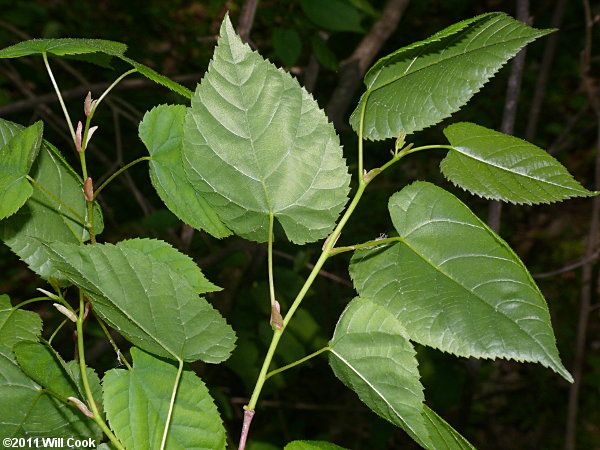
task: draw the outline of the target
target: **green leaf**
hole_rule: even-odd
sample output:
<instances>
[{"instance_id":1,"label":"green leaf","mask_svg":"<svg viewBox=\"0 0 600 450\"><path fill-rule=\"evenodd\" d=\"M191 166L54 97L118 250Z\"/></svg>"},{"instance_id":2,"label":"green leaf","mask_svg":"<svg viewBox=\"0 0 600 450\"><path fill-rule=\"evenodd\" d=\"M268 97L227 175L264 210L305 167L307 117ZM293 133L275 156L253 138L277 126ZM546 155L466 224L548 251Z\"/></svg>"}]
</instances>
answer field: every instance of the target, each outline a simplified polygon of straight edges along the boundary
<instances>
[{"instance_id":1,"label":"green leaf","mask_svg":"<svg viewBox=\"0 0 600 450\"><path fill-rule=\"evenodd\" d=\"M545 300L526 268L509 246L453 195L429 183L416 182L390 197L389 208L394 226L399 234L398 242L383 247L356 252L349 271L359 294L387 307L405 327L410 340L461 356L487 358L503 358L540 363L572 382L571 377L560 361Z\"/></svg>"},{"instance_id":2,"label":"green leaf","mask_svg":"<svg viewBox=\"0 0 600 450\"><path fill-rule=\"evenodd\" d=\"M12 215L22 207L27 200L33 193L33 189L26 177L39 151L42 139L43 123L40 121L22 131L10 139L6 145L0 147L0 220Z\"/></svg>"},{"instance_id":3,"label":"green leaf","mask_svg":"<svg viewBox=\"0 0 600 450\"><path fill-rule=\"evenodd\" d=\"M428 448L433 450L442 449L467 450L475 450L475 447L471 444L461 435L426 405L424 405L423 416L425 420L425 425L429 434Z\"/></svg>"},{"instance_id":4,"label":"green leaf","mask_svg":"<svg viewBox=\"0 0 600 450\"><path fill-rule=\"evenodd\" d=\"M169 244L161 240L136 238L119 242L116 246L124 248L132 248L140 251L145 254L153 257L169 265L171 269L178 272L199 294L223 290L206 279L201 270L189 256L180 252Z\"/></svg>"},{"instance_id":5,"label":"green leaf","mask_svg":"<svg viewBox=\"0 0 600 450\"><path fill-rule=\"evenodd\" d=\"M132 59L125 56L118 56L124 61L128 63L136 69L140 74L153 81L168 88L173 91L189 99L192 98L192 91L178 83L157 72L151 68Z\"/></svg>"},{"instance_id":6,"label":"green leaf","mask_svg":"<svg viewBox=\"0 0 600 450\"><path fill-rule=\"evenodd\" d=\"M84 55L86 60L96 63L102 66L106 66L108 61L102 54L117 57L129 64L145 77L174 91L187 98L192 98L192 93L189 89L170 79L158 73L149 67L123 55L128 47L121 43L107 40L62 38L59 39L37 39L24 41L0 50L0 58L14 58L37 54L47 53L59 56Z\"/></svg>"},{"instance_id":7,"label":"green leaf","mask_svg":"<svg viewBox=\"0 0 600 450\"><path fill-rule=\"evenodd\" d=\"M444 133L455 150L450 150L440 165L442 173L456 185L485 198L507 201L514 203L549 203L579 196L591 196L596 194L582 187L558 161L543 150L528 142L475 124L463 122L454 124L446 128Z\"/></svg>"},{"instance_id":8,"label":"green leaf","mask_svg":"<svg viewBox=\"0 0 600 450\"><path fill-rule=\"evenodd\" d=\"M46 258L46 254L39 240L72 243L79 243L89 239L89 233L80 221L62 206L42 192L38 187L34 187L33 194L25 204L16 214L7 219L0 221L0 239L35 272L45 280L52 276L57 277L52 271ZM86 201L83 195L83 181L63 158L58 150L45 140L30 172L30 176L55 196L59 198L81 216L88 220ZM6 138L19 132L23 127L17 124L0 119L0 148L6 143ZM94 225L97 235L104 229L100 206L95 202L94 213Z\"/></svg>"},{"instance_id":9,"label":"green leaf","mask_svg":"<svg viewBox=\"0 0 600 450\"><path fill-rule=\"evenodd\" d=\"M284 448L284 450L345 450L344 448L334 444L324 441L315 441L298 440L288 443Z\"/></svg>"},{"instance_id":10,"label":"green leaf","mask_svg":"<svg viewBox=\"0 0 600 450\"><path fill-rule=\"evenodd\" d=\"M149 164L151 181L157 192L167 207L183 221L196 229L201 229L218 238L222 238L231 234L212 209L187 179L182 162L183 138L183 126L187 108L182 105L160 105L146 113L139 127L139 136L146 146L152 158Z\"/></svg>"},{"instance_id":11,"label":"green leaf","mask_svg":"<svg viewBox=\"0 0 600 450\"><path fill-rule=\"evenodd\" d=\"M318 0L300 0L300 4L303 10L309 19L319 27L331 31L345 31L362 33L364 31L361 22L363 16L348 0L329 0L325 2Z\"/></svg>"},{"instance_id":12,"label":"green leaf","mask_svg":"<svg viewBox=\"0 0 600 450\"><path fill-rule=\"evenodd\" d=\"M228 17L222 23L219 41L207 73L196 91L186 118L184 133L184 164L188 177L229 228L240 236L260 242L267 241L270 214L278 220L291 241L300 244L321 239L330 233L347 199L349 177L338 138L333 127L312 97L287 73L278 69L244 44L235 33Z\"/></svg>"},{"instance_id":13,"label":"green leaf","mask_svg":"<svg viewBox=\"0 0 600 450\"><path fill-rule=\"evenodd\" d=\"M80 245L54 243L45 245L49 261L64 278L82 288L87 296L91 298L94 309L104 320L134 344L147 351L160 356L188 361L202 360L206 362L217 363L226 360L234 346L235 334L219 313L203 298L199 296L184 276L180 274L177 267L172 267L164 261L164 254L159 258L144 253L138 249L108 244Z\"/></svg>"},{"instance_id":14,"label":"green leaf","mask_svg":"<svg viewBox=\"0 0 600 450\"><path fill-rule=\"evenodd\" d=\"M122 56L128 47L124 44L112 41L95 39L82 39L62 38L60 39L36 39L24 41L0 50L0 58L14 58L37 54L47 53L59 56L85 54L99 52L114 56Z\"/></svg>"},{"instance_id":15,"label":"green leaf","mask_svg":"<svg viewBox=\"0 0 600 450\"><path fill-rule=\"evenodd\" d=\"M36 342L41 332L41 318L33 312L12 308L8 296L0 295L0 404L14 406L0 408L0 434L3 438L52 437L59 437L84 439L89 438L100 440L101 434L99 427L77 409L62 402L48 394L42 387L27 376L17 365L13 350L17 344Z\"/></svg>"},{"instance_id":16,"label":"green leaf","mask_svg":"<svg viewBox=\"0 0 600 450\"><path fill-rule=\"evenodd\" d=\"M320 64L324 67L329 70L336 71L339 69L339 65L338 60L336 56L330 49L325 41L318 35L314 35L311 39L311 43L314 54Z\"/></svg>"},{"instance_id":17,"label":"green leaf","mask_svg":"<svg viewBox=\"0 0 600 450\"><path fill-rule=\"evenodd\" d=\"M143 450L160 447L174 384L177 372L177 368L134 347L131 351L133 366L132 371L116 369L108 371L103 379L104 399L105 410L111 427L124 446L131 450ZM225 449L225 431L217 409L206 387L200 378L192 370L183 370L176 396L166 445L167 449L205 449L210 450Z\"/></svg>"},{"instance_id":18,"label":"green leaf","mask_svg":"<svg viewBox=\"0 0 600 450\"><path fill-rule=\"evenodd\" d=\"M292 29L287 29L275 28L272 34L272 40L274 49L277 56L280 59L284 66L289 67L295 65L301 53L302 47L302 42L300 36L296 30Z\"/></svg>"},{"instance_id":19,"label":"green leaf","mask_svg":"<svg viewBox=\"0 0 600 450\"><path fill-rule=\"evenodd\" d=\"M457 23L423 41L417 42L401 49L379 60L367 73L364 80L367 89L349 120L355 131L360 132L361 117L364 113L364 137L371 140L379 140L398 136L402 132L409 134L435 124L457 111L512 57L528 43L552 31L534 29L502 13L489 13Z\"/></svg>"},{"instance_id":20,"label":"green leaf","mask_svg":"<svg viewBox=\"0 0 600 450\"><path fill-rule=\"evenodd\" d=\"M330 344L330 364L335 374L344 384L357 393L361 400L380 416L403 429L416 440L426 439L428 435L422 415L424 397L423 388L420 382L415 350L407 338L404 326L387 309L364 298L353 299L340 317Z\"/></svg>"},{"instance_id":21,"label":"green leaf","mask_svg":"<svg viewBox=\"0 0 600 450\"><path fill-rule=\"evenodd\" d=\"M79 390L73 375L62 358L50 346L37 342L19 342L14 347L13 351L21 370L35 382L64 401L69 397L76 397L81 400L85 400L83 392Z\"/></svg>"},{"instance_id":22,"label":"green leaf","mask_svg":"<svg viewBox=\"0 0 600 450\"><path fill-rule=\"evenodd\" d=\"M41 333L42 323L40 316L34 312L13 308L8 295L0 295L0 360L7 360L15 364L16 362L13 352L14 345L19 342L37 342L38 337Z\"/></svg>"}]
</instances>

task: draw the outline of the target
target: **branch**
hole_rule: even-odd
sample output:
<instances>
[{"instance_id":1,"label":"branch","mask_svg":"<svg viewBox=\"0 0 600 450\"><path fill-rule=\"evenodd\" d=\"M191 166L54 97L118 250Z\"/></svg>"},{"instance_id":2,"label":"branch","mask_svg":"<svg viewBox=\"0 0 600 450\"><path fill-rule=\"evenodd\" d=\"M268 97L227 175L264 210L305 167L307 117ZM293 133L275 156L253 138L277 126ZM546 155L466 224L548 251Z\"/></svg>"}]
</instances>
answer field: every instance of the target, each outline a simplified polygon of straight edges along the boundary
<instances>
[{"instance_id":1,"label":"branch","mask_svg":"<svg viewBox=\"0 0 600 450\"><path fill-rule=\"evenodd\" d=\"M238 33L243 42L247 43L249 42L249 38L253 25L258 2L258 0L246 0L242 8L241 13L238 24Z\"/></svg>"},{"instance_id":2,"label":"branch","mask_svg":"<svg viewBox=\"0 0 600 450\"><path fill-rule=\"evenodd\" d=\"M364 75L383 45L396 29L405 10L410 0L388 0L381 14L380 19L375 22L370 30L361 41L350 57L341 64L339 81L326 108L327 113L330 119L338 129L345 125L344 118L355 93L361 82Z\"/></svg>"},{"instance_id":3,"label":"branch","mask_svg":"<svg viewBox=\"0 0 600 450\"><path fill-rule=\"evenodd\" d=\"M533 141L537 132L537 126L542 104L545 96L548 78L550 71L553 62L559 36L559 33L555 32L547 38L543 56L539 71L532 102L528 116L528 120L525 138L528 141ZM550 26L552 28L559 28L563 21L567 0L559 0L556 4Z\"/></svg>"},{"instance_id":4,"label":"branch","mask_svg":"<svg viewBox=\"0 0 600 450\"><path fill-rule=\"evenodd\" d=\"M577 424L579 401L579 396L581 388L587 336L587 329L591 307L591 302L593 287L593 262L590 261L583 266L582 282L577 330L577 336L572 373L574 381L570 388L569 394L565 441L565 450L576 450ZM583 0L585 15L585 45L581 60L581 70L582 82L589 99L592 108L596 116L597 135L596 140L595 177L594 185L596 190L600 187L600 99L590 70L592 50L592 30L594 23L589 0ZM593 200L591 219L585 258L589 259L594 253L597 244L600 216L600 199L597 195Z\"/></svg>"},{"instance_id":5,"label":"branch","mask_svg":"<svg viewBox=\"0 0 600 450\"><path fill-rule=\"evenodd\" d=\"M504 134L513 135L520 93L522 77L526 54L526 49L522 49L512 61L506 94L502 121L501 130ZM491 201L488 213L488 224L494 231L499 232L501 221L502 205L501 201ZM529 11L529 0L517 0L517 19L525 23L530 24Z\"/></svg>"}]
</instances>

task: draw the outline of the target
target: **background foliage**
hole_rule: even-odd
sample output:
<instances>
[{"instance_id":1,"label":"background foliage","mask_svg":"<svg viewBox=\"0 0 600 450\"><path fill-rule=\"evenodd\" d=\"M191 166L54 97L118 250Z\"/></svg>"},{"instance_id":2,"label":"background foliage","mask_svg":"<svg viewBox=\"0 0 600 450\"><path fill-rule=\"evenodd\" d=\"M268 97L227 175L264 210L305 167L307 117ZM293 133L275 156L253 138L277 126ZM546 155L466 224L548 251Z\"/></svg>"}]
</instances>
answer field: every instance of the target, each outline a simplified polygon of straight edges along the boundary
<instances>
[{"instance_id":1,"label":"background foliage","mask_svg":"<svg viewBox=\"0 0 600 450\"><path fill-rule=\"evenodd\" d=\"M107 230L102 237L108 243L139 235L164 239L192 255L209 279L225 289L206 296L237 331L239 345L224 366L196 363L192 366L209 387L231 436L237 436L242 412L270 338L269 317L265 246L233 238L218 240L203 232L193 232L162 207L145 169L137 166L100 196ZM244 2L217 0L194 1L174 0L72 2L60 0L0 1L0 48L30 37L84 37L108 39L128 43L128 55L193 89L207 68L222 17L228 9L236 25ZM563 448L569 385L552 372L530 364L466 360L417 346L422 381L431 406L480 448ZM332 375L325 358L318 358L301 367L268 380L254 423L249 448L267 449L295 439L324 439L355 449L384 449L415 445L400 431L373 414ZM250 36L251 44L278 66L284 66L312 91L322 107L327 107L344 71L339 69L380 16L386 0L288 1L260 0ZM584 16L581 2L561 2L566 5L536 134L527 138L560 159L584 186L594 187L596 120L580 79L580 53L584 47ZM579 198L562 204L504 207L501 233L534 274L554 270L583 259L590 225L591 201ZM179 103L184 99L137 76L124 81L97 116L98 129L90 155L90 168L96 184L121 165L147 153L137 135L137 126L145 111L160 103ZM280 366L321 348L332 334L338 315L355 295L342 256L329 262L284 336L276 358ZM0 117L25 124L46 120L45 137L75 161L54 95L38 58L0 61ZM374 216L371 211L386 211L387 198L405 184L419 178L434 181L464 199L466 195L444 180L437 167L444 153L417 154L378 178L352 220L339 244L366 241L393 229L386 214ZM406 8L398 26L381 50L380 55L428 36L450 24L486 11L503 11L516 16L514 1L412 0ZM582 271L578 268L536 280L548 301L560 352L568 370L575 359ZM579 408L578 449L600 448L600 309L593 308L590 316ZM277 230L277 297L285 311L319 248L286 246L282 230ZM115 78L112 71L78 61L55 62L57 74L71 111L80 111L86 91ZM509 72L505 67L464 109L451 120L470 120L495 130L500 128ZM531 119L530 109L548 37L528 46L514 136L526 137ZM0 250L0 293L9 292L14 300L28 299L41 282L3 245ZM100 330L89 329L99 337L89 344L88 363L101 372L115 367L115 356ZM356 141L346 119L358 100L357 90L341 123L340 136L352 171L355 167ZM388 143L369 143L365 157L365 167L376 167L387 161ZM551 27L554 9L535 1L530 11L534 27ZM441 132L446 123L414 134L413 142L446 142ZM54 329L62 319L52 307L41 304L37 310ZM485 221L489 202L471 197L467 201ZM61 353L71 357L70 330L64 327ZM597 268L594 262L592 305L597 305ZM594 56L591 67L598 69L599 57ZM600 37L597 26L593 31L596 43Z\"/></svg>"}]
</instances>

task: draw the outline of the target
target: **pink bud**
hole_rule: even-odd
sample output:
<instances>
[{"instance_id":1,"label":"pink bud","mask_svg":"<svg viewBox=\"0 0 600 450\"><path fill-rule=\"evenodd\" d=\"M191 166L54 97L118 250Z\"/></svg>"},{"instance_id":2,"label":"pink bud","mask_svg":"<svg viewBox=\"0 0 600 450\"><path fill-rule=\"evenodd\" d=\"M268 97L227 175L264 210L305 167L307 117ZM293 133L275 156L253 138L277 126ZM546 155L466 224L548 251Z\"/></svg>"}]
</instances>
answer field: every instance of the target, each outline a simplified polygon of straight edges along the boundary
<instances>
[{"instance_id":1,"label":"pink bud","mask_svg":"<svg viewBox=\"0 0 600 450\"><path fill-rule=\"evenodd\" d=\"M275 329L279 330L283 329L283 319L280 312L280 305L278 301L275 301L272 307L271 311L270 324L274 331Z\"/></svg>"},{"instance_id":2,"label":"pink bud","mask_svg":"<svg viewBox=\"0 0 600 450\"><path fill-rule=\"evenodd\" d=\"M94 415L84 403L80 400L74 397L68 397L67 400L71 402L84 414L88 417L93 419Z\"/></svg>"},{"instance_id":3,"label":"pink bud","mask_svg":"<svg viewBox=\"0 0 600 450\"><path fill-rule=\"evenodd\" d=\"M79 121L77 127L75 134L75 143L77 152L81 152L82 150L82 136L83 126L81 121Z\"/></svg>"},{"instance_id":4,"label":"pink bud","mask_svg":"<svg viewBox=\"0 0 600 450\"><path fill-rule=\"evenodd\" d=\"M87 201L89 202L93 201L93 182L91 177L89 177L85 180L84 185L84 194Z\"/></svg>"},{"instance_id":5,"label":"pink bud","mask_svg":"<svg viewBox=\"0 0 600 450\"><path fill-rule=\"evenodd\" d=\"M89 117L91 113L92 109L92 103L91 92L88 92L88 93L84 101L84 112L87 118L88 117Z\"/></svg>"}]
</instances>

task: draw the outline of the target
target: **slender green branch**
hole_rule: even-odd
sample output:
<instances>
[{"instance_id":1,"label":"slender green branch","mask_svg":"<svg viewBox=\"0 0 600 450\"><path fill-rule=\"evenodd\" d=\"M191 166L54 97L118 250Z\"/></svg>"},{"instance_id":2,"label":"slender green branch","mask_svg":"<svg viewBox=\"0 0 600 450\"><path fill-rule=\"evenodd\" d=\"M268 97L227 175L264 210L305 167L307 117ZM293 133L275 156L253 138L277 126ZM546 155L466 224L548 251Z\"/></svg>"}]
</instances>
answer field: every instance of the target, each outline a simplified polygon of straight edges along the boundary
<instances>
[{"instance_id":1,"label":"slender green branch","mask_svg":"<svg viewBox=\"0 0 600 450\"><path fill-rule=\"evenodd\" d=\"M85 219L48 190L30 176L27 174L26 179L42 191L46 195L63 207L69 212L78 220L80 221L83 226L87 228L89 225Z\"/></svg>"},{"instance_id":2,"label":"slender green branch","mask_svg":"<svg viewBox=\"0 0 600 450\"><path fill-rule=\"evenodd\" d=\"M364 123L364 119L366 111L366 107L368 99L370 92L368 91L362 105L360 113L360 117L358 135L358 176L359 186L365 183L364 176L363 149L363 139Z\"/></svg>"},{"instance_id":3,"label":"slender green branch","mask_svg":"<svg viewBox=\"0 0 600 450\"><path fill-rule=\"evenodd\" d=\"M424 150L433 149L448 149L452 150L456 149L452 146L448 145L439 145L435 144L433 145L429 145L413 148L408 147L400 152L398 154L400 158L409 154L417 152Z\"/></svg>"},{"instance_id":4,"label":"slender green branch","mask_svg":"<svg viewBox=\"0 0 600 450\"><path fill-rule=\"evenodd\" d=\"M122 361L125 366L130 370L132 370L131 366L120 350L109 331L106 326L94 311L94 316L105 334L111 344L117 355L119 361Z\"/></svg>"},{"instance_id":5,"label":"slender green branch","mask_svg":"<svg viewBox=\"0 0 600 450\"><path fill-rule=\"evenodd\" d=\"M109 92L122 80L127 76L133 73L137 72L137 69L132 69L128 71L119 76L101 95L96 101L91 111L90 118L94 115L96 109Z\"/></svg>"},{"instance_id":6,"label":"slender green branch","mask_svg":"<svg viewBox=\"0 0 600 450\"><path fill-rule=\"evenodd\" d=\"M81 377L86 395L88 404L93 414L93 418L117 449L121 450L125 450L121 443L107 426L98 410L97 406L92 393L87 375L87 369L85 361L85 351L83 337L83 325L85 314L85 308L83 294L80 289L79 294L80 301L79 308L79 315L76 323L77 327L77 340Z\"/></svg>"},{"instance_id":7,"label":"slender green branch","mask_svg":"<svg viewBox=\"0 0 600 450\"><path fill-rule=\"evenodd\" d=\"M94 196L93 194L94 201L99 194L112 180L132 166L140 162L153 159L149 156L145 156L137 159L129 163L121 168L115 172L106 180L102 184L98 189L94 191Z\"/></svg>"},{"instance_id":8,"label":"slender green branch","mask_svg":"<svg viewBox=\"0 0 600 450\"><path fill-rule=\"evenodd\" d=\"M357 249L365 248L374 247L397 241L401 241L401 238L397 237L392 237L390 238L377 239L358 244L348 246L333 248L329 255L334 255L345 252L349 251L353 251Z\"/></svg>"},{"instance_id":9,"label":"slender green branch","mask_svg":"<svg viewBox=\"0 0 600 450\"><path fill-rule=\"evenodd\" d=\"M92 244L96 244L96 239L94 227L93 206L93 200L91 201L86 201L87 205L87 209L89 220L89 226L88 230L90 235L90 240Z\"/></svg>"},{"instance_id":10,"label":"slender green branch","mask_svg":"<svg viewBox=\"0 0 600 450\"><path fill-rule=\"evenodd\" d=\"M15 311L20 308L28 304L35 302L49 300L54 300L47 296L42 296L40 297L36 297L22 302L12 307L11 312Z\"/></svg>"},{"instance_id":11,"label":"slender green branch","mask_svg":"<svg viewBox=\"0 0 600 450\"><path fill-rule=\"evenodd\" d=\"M283 329L275 329L274 332L273 337L266 355L253 392L250 400L248 404L243 408L252 412L255 409L257 401L263 386L266 379L266 374L272 360L275 350L280 339L283 331Z\"/></svg>"},{"instance_id":12,"label":"slender green branch","mask_svg":"<svg viewBox=\"0 0 600 450\"><path fill-rule=\"evenodd\" d=\"M53 74L48 61L47 53L43 51L42 55L46 69L58 97L58 99L64 114L74 143L76 142L75 131L71 120L59 88Z\"/></svg>"},{"instance_id":13,"label":"slender green branch","mask_svg":"<svg viewBox=\"0 0 600 450\"><path fill-rule=\"evenodd\" d=\"M328 347L324 347L317 351L298 360L285 366L281 367L270 372L265 376L265 381L272 376L273 376L286 370L290 369L311 359L317 356L326 351L328 351L331 349Z\"/></svg>"},{"instance_id":14,"label":"slender green branch","mask_svg":"<svg viewBox=\"0 0 600 450\"><path fill-rule=\"evenodd\" d=\"M160 450L164 450L167 440L170 423L175 401L176 395L178 388L183 368L183 360L179 359L179 365L175 380L173 389L167 417L163 434Z\"/></svg>"},{"instance_id":15,"label":"slender green branch","mask_svg":"<svg viewBox=\"0 0 600 450\"><path fill-rule=\"evenodd\" d=\"M71 319L65 318L55 330L52 334L48 340L48 342L49 346L52 342L52 341L56 335L68 321L69 323Z\"/></svg>"},{"instance_id":16,"label":"slender green branch","mask_svg":"<svg viewBox=\"0 0 600 450\"><path fill-rule=\"evenodd\" d=\"M275 296L275 290L273 272L273 244L274 236L273 232L274 220L274 216L272 212L269 217L269 224L268 251L268 271L269 287L271 307L274 307L276 299Z\"/></svg>"}]
</instances>

